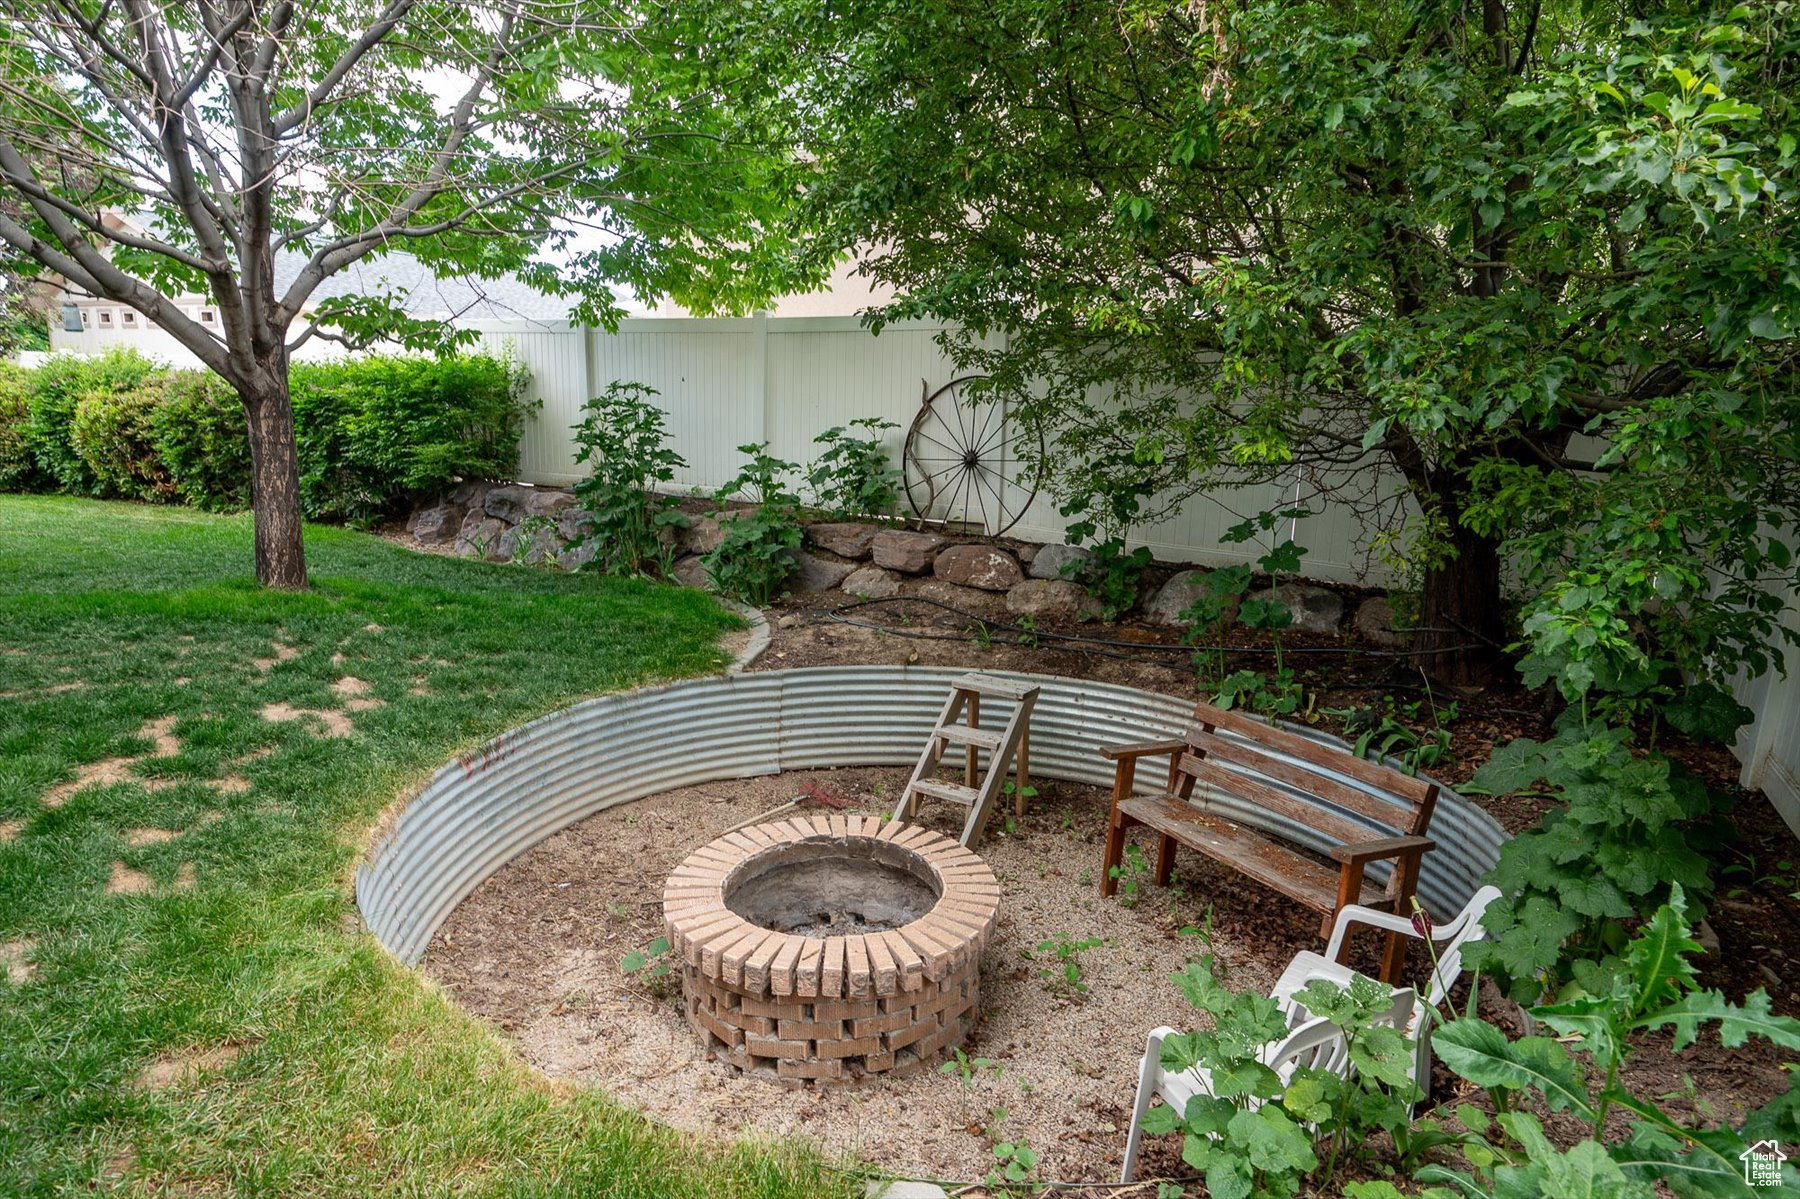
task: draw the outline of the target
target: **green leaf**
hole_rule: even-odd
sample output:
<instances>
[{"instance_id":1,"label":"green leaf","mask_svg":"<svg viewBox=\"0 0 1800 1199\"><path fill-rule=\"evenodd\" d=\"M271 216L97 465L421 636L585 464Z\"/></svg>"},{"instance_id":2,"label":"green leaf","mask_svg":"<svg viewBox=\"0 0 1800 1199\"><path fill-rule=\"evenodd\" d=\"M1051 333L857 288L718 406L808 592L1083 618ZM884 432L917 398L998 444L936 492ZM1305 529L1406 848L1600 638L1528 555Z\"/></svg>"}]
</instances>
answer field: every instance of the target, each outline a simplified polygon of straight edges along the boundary
<instances>
[{"instance_id":1,"label":"green leaf","mask_svg":"<svg viewBox=\"0 0 1800 1199\"><path fill-rule=\"evenodd\" d=\"M1276 1105L1266 1104L1254 1111L1241 1110L1229 1121L1228 1132L1232 1142L1243 1147L1252 1165L1264 1171L1310 1171L1318 1166L1311 1135Z\"/></svg>"},{"instance_id":2,"label":"green leaf","mask_svg":"<svg viewBox=\"0 0 1800 1199\"><path fill-rule=\"evenodd\" d=\"M1446 1066L1462 1077L1483 1087L1529 1088L1542 1094L1551 1111L1570 1110L1587 1119L1592 1119L1591 1101L1578 1067L1556 1041L1542 1037L1527 1037L1511 1043L1498 1028L1477 1018L1463 1018L1446 1024L1433 1035L1433 1049Z\"/></svg>"},{"instance_id":3,"label":"green leaf","mask_svg":"<svg viewBox=\"0 0 1800 1199\"><path fill-rule=\"evenodd\" d=\"M1680 885L1676 884L1667 903L1659 907L1626 949L1625 959L1636 992L1632 1008L1634 1012L1654 1011L1665 1006L1692 987L1696 973L1686 956L1703 952L1701 945L1691 939L1685 917L1685 896Z\"/></svg>"},{"instance_id":4,"label":"green leaf","mask_svg":"<svg viewBox=\"0 0 1800 1199\"><path fill-rule=\"evenodd\" d=\"M1759 988L1747 997L1742 1005L1732 1004L1720 991L1695 991L1642 1017L1634 1026L1646 1029L1671 1024L1674 1028L1672 1050L1678 1053L1694 1041L1701 1024L1716 1022L1721 1043L1728 1048L1740 1045L1753 1036L1765 1039L1784 1049L1800 1051L1800 1020L1772 1014L1768 992Z\"/></svg>"},{"instance_id":5,"label":"green leaf","mask_svg":"<svg viewBox=\"0 0 1800 1199\"><path fill-rule=\"evenodd\" d=\"M1754 713L1736 700L1729 692L1709 682L1701 682L1685 688L1681 694L1663 707L1663 715L1671 725L1688 736L1724 745L1731 744L1739 729L1754 720Z\"/></svg>"},{"instance_id":6,"label":"green leaf","mask_svg":"<svg viewBox=\"0 0 1800 1199\"><path fill-rule=\"evenodd\" d=\"M1543 1161L1545 1180L1542 1199L1653 1199L1656 1190L1650 1184L1630 1180L1597 1141L1586 1140L1578 1143L1564 1154L1547 1156Z\"/></svg>"},{"instance_id":7,"label":"green leaf","mask_svg":"<svg viewBox=\"0 0 1800 1199\"><path fill-rule=\"evenodd\" d=\"M1551 770L1548 747L1528 738L1519 738L1495 750L1490 757L1460 789L1471 794L1506 795L1525 790L1546 776Z\"/></svg>"},{"instance_id":8,"label":"green leaf","mask_svg":"<svg viewBox=\"0 0 1800 1199\"><path fill-rule=\"evenodd\" d=\"M1162 1135L1174 1132L1182 1126L1182 1120L1169 1104L1150 1107L1145 1113L1141 1122L1141 1127L1145 1133L1152 1135Z\"/></svg>"}]
</instances>

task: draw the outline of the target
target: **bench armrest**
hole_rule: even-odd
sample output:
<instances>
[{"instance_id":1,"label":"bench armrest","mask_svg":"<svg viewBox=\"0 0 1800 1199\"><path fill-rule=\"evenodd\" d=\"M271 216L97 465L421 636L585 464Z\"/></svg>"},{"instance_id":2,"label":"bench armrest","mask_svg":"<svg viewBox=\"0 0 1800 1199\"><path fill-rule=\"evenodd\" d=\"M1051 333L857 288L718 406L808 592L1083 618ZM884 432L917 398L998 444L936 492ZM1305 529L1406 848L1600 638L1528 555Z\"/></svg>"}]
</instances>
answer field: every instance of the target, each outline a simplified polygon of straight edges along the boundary
<instances>
[{"instance_id":1,"label":"bench armrest","mask_svg":"<svg viewBox=\"0 0 1800 1199\"><path fill-rule=\"evenodd\" d=\"M1349 866L1360 866L1368 862L1390 858L1417 856L1435 848L1435 841L1427 837L1413 836L1398 836L1336 846L1329 849L1328 854L1334 860Z\"/></svg>"},{"instance_id":2,"label":"bench armrest","mask_svg":"<svg viewBox=\"0 0 1800 1199\"><path fill-rule=\"evenodd\" d=\"M1159 741L1145 742L1114 746L1100 747L1099 754L1109 760L1134 759L1139 757L1182 752L1188 748L1187 743L1179 738Z\"/></svg>"}]
</instances>

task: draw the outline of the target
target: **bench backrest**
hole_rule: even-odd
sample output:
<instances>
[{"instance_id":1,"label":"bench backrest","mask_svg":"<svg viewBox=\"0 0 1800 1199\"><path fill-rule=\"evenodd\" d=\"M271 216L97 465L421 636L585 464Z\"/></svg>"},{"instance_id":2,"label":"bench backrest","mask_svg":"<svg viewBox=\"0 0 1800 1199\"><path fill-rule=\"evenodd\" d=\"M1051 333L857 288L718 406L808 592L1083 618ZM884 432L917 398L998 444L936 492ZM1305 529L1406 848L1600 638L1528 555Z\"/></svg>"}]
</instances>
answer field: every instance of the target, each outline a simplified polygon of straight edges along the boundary
<instances>
[{"instance_id":1,"label":"bench backrest","mask_svg":"<svg viewBox=\"0 0 1800 1199\"><path fill-rule=\"evenodd\" d=\"M1429 780L1409 775L1244 714L1220 709L1202 702L1198 704L1184 736L1189 748L1178 760L1180 795L1204 804L1208 787L1216 787L1315 831L1337 843L1353 843L1393 835L1423 835L1429 826L1439 787Z\"/></svg>"}]
</instances>

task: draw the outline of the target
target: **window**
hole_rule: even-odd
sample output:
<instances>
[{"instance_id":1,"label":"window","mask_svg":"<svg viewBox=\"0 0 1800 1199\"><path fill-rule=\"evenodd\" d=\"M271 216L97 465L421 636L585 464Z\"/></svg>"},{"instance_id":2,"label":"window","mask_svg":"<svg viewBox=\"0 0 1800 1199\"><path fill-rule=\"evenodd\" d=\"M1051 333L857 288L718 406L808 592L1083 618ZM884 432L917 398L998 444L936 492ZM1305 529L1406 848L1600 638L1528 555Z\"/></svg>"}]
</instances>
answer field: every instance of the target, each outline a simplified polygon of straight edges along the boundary
<instances>
[{"instance_id":1,"label":"window","mask_svg":"<svg viewBox=\"0 0 1800 1199\"><path fill-rule=\"evenodd\" d=\"M202 309L200 313L200 319L203 324L211 324L215 322L215 312L211 309Z\"/></svg>"},{"instance_id":2,"label":"window","mask_svg":"<svg viewBox=\"0 0 1800 1199\"><path fill-rule=\"evenodd\" d=\"M97 312L99 328L110 328L113 324L113 312L110 310L102 309Z\"/></svg>"},{"instance_id":3,"label":"window","mask_svg":"<svg viewBox=\"0 0 1800 1199\"><path fill-rule=\"evenodd\" d=\"M121 322L124 327L136 327L137 323L137 312L130 310L126 310L121 313Z\"/></svg>"}]
</instances>

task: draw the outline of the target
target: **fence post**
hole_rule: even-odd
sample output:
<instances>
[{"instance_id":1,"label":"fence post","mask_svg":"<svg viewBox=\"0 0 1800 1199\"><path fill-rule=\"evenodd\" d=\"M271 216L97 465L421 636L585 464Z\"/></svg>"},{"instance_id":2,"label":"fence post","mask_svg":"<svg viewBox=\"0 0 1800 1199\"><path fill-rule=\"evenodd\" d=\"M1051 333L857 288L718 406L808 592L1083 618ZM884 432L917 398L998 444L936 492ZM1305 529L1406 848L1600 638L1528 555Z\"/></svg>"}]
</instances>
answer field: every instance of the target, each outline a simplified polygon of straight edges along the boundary
<instances>
[{"instance_id":1,"label":"fence post","mask_svg":"<svg viewBox=\"0 0 1800 1199\"><path fill-rule=\"evenodd\" d=\"M776 421L771 407L773 402L768 383L768 310L760 309L753 314L754 346L754 387L760 415L760 426L758 440L765 443L771 440Z\"/></svg>"}]
</instances>

